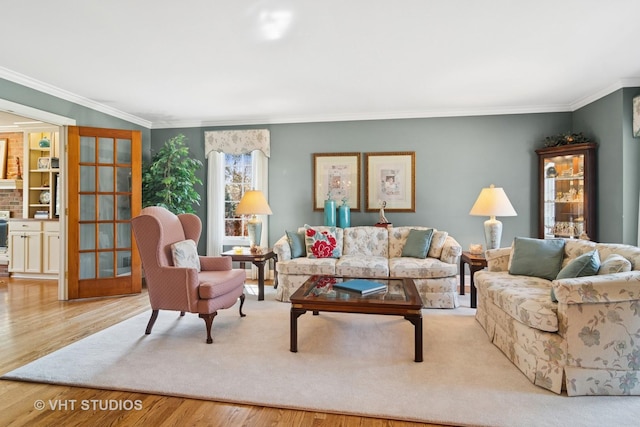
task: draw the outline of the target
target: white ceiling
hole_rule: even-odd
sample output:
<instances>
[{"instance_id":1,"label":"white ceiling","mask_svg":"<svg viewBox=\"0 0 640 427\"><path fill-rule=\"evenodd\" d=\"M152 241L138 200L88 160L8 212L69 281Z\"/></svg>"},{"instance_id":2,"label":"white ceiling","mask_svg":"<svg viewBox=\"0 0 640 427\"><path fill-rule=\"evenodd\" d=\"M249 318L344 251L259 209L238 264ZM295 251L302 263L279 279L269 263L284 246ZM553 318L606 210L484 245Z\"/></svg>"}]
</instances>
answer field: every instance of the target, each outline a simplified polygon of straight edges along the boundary
<instances>
[{"instance_id":1,"label":"white ceiling","mask_svg":"<svg viewBox=\"0 0 640 427\"><path fill-rule=\"evenodd\" d=\"M269 123L571 111L624 86L640 86L640 0L544 0L530 1L496 0L326 0L322 1L300 0L112 0L108 1L66 0L2 1L2 39L0 43L0 78L5 78L153 128L232 124Z\"/></svg>"}]
</instances>

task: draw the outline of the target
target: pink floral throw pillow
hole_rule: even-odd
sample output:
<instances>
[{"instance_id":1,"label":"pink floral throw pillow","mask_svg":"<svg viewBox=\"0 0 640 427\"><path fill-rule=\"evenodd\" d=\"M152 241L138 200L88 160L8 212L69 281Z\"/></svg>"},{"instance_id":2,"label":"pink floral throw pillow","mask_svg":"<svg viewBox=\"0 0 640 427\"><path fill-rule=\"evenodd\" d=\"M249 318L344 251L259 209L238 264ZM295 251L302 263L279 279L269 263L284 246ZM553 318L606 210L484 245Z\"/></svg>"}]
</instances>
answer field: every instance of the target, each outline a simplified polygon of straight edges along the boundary
<instances>
[{"instance_id":1,"label":"pink floral throw pillow","mask_svg":"<svg viewBox=\"0 0 640 427\"><path fill-rule=\"evenodd\" d=\"M342 255L340 249L337 243L335 227L324 227L321 229L317 229L310 226L305 226L305 241L308 258L338 258Z\"/></svg>"}]
</instances>

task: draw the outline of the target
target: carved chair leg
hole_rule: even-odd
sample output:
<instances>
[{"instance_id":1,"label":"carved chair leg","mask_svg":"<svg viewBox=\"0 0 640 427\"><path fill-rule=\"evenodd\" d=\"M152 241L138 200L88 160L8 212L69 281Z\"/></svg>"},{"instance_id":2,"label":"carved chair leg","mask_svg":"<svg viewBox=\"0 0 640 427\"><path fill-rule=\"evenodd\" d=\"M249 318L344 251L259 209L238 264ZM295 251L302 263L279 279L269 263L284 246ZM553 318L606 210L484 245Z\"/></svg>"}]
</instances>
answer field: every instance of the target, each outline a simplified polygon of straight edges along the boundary
<instances>
[{"instance_id":1,"label":"carved chair leg","mask_svg":"<svg viewBox=\"0 0 640 427\"><path fill-rule=\"evenodd\" d=\"M159 310L155 309L157 310L152 310L152 314L147 326L145 333L146 335L150 334L156 320L158 316Z\"/></svg>"},{"instance_id":2,"label":"carved chair leg","mask_svg":"<svg viewBox=\"0 0 640 427\"><path fill-rule=\"evenodd\" d=\"M206 339L207 344L211 344L213 341L211 335L212 324L214 319L217 314L217 312L213 312L215 313L205 314L199 314L199 317L203 319L205 322L207 333L207 341Z\"/></svg>"},{"instance_id":3,"label":"carved chair leg","mask_svg":"<svg viewBox=\"0 0 640 427\"><path fill-rule=\"evenodd\" d=\"M243 305L245 301L245 295L244 293L240 296L240 300L239 313L241 317L245 317L247 315L242 312Z\"/></svg>"}]
</instances>

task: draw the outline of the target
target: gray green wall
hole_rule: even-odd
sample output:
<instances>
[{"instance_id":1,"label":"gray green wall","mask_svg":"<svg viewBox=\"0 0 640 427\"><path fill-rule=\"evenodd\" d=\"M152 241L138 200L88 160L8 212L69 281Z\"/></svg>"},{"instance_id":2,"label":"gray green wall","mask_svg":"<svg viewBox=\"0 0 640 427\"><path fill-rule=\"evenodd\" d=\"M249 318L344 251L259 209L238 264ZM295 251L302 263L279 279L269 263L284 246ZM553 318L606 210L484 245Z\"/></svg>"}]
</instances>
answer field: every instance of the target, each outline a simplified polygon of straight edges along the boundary
<instances>
[{"instance_id":1,"label":"gray green wall","mask_svg":"<svg viewBox=\"0 0 640 427\"><path fill-rule=\"evenodd\" d=\"M573 128L593 137L598 144L597 213L598 225L598 241L615 242L638 245L638 212L640 188L640 172L638 166L640 162L640 139L632 137L632 98L640 93L640 88L625 88L617 91L594 102L578 110L573 113Z\"/></svg>"},{"instance_id":2,"label":"gray green wall","mask_svg":"<svg viewBox=\"0 0 640 427\"><path fill-rule=\"evenodd\" d=\"M76 120L77 126L140 130L142 133L142 144L144 152L148 152L150 148L151 142L150 130L144 127L77 104L60 98L37 91L4 79L0 79L0 98L9 101L27 106Z\"/></svg>"},{"instance_id":3,"label":"gray green wall","mask_svg":"<svg viewBox=\"0 0 640 427\"><path fill-rule=\"evenodd\" d=\"M640 183L640 141L631 136L632 98L640 93L640 88L621 89L572 113L557 113L393 120L264 125L237 127L207 127L153 130L23 86L0 78L0 98L74 119L78 125L141 130L143 138L143 158L147 159L169 138L180 133L187 135L193 156L204 160L204 130L267 128L271 130L270 204L274 213L270 218L270 244L274 243L285 231L306 223L318 224L322 223L322 213L312 211L312 154L320 152L357 152L416 151L416 213L386 213L395 225L426 225L449 231L466 248L470 243L483 242L482 224L485 218L468 216L468 212L482 187L492 184L504 187L518 213L517 217L500 218L504 225L502 244L508 244L516 236L535 236L537 227L537 178L535 149L541 146L543 137L563 132L581 131L598 141L598 189L597 202L599 241L637 244ZM352 212L352 225L374 224L377 219L377 212ZM197 188L204 197L197 213L205 219L206 197L206 167L199 174L205 185ZM364 188L360 194L364 206ZM204 239L199 248L204 253Z\"/></svg>"},{"instance_id":4,"label":"gray green wall","mask_svg":"<svg viewBox=\"0 0 640 427\"><path fill-rule=\"evenodd\" d=\"M399 213L387 212L387 218L395 225L425 225L448 231L466 248L471 243L484 243L483 228L484 217L470 217L468 213L482 187L492 184L504 187L519 216L500 218L504 225L502 244L509 244L515 236L537 236L537 159L534 149L541 147L544 136L571 130L571 113L539 114L341 122L266 125L254 127L271 129L271 156L269 166L269 202L274 214L270 217L269 238L271 245L286 231L304 224L322 224L323 214L312 210L312 154L320 152L359 152L416 151L416 213ZM229 128L152 129L152 150L156 150L168 139L180 133L188 137L193 157L204 158L204 131ZM371 225L378 221L378 212L363 212L352 212L352 225ZM205 219L206 195L203 188L204 198L198 212ZM206 184L205 169L200 175ZM364 188L360 193L364 207Z\"/></svg>"}]
</instances>

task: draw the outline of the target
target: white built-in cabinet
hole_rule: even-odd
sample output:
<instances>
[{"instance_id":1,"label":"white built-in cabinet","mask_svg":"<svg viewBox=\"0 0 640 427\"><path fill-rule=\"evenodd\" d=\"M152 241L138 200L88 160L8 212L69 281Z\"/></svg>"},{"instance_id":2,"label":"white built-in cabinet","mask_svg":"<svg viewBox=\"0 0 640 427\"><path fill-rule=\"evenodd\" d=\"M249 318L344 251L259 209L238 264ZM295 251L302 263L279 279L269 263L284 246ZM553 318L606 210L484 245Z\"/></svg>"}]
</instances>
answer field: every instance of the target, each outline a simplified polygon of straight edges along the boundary
<instances>
[{"instance_id":1,"label":"white built-in cabinet","mask_svg":"<svg viewBox=\"0 0 640 427\"><path fill-rule=\"evenodd\" d=\"M23 190L23 219L10 219L8 227L9 271L12 277L58 279L61 248L58 217L59 212L58 181L60 173L59 162L60 137L58 126L24 133L24 155L22 164Z\"/></svg>"},{"instance_id":2,"label":"white built-in cabinet","mask_svg":"<svg viewBox=\"0 0 640 427\"><path fill-rule=\"evenodd\" d=\"M43 221L43 238L42 247L43 251L42 260L42 272L46 274L53 274L57 275L59 273L60 253L60 244L59 221Z\"/></svg>"},{"instance_id":3,"label":"white built-in cabinet","mask_svg":"<svg viewBox=\"0 0 640 427\"><path fill-rule=\"evenodd\" d=\"M59 222L47 220L43 221L33 220L10 220L8 225L9 245L9 271L13 277L46 278L57 279L60 252L59 243Z\"/></svg>"}]
</instances>

